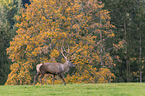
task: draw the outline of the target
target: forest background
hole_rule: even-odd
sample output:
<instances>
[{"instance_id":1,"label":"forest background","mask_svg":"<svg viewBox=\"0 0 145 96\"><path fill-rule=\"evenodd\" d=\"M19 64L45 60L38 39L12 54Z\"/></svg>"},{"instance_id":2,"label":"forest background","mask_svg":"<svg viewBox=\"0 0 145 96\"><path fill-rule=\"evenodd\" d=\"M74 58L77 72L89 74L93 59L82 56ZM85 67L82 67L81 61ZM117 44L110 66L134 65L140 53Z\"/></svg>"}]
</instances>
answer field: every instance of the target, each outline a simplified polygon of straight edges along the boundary
<instances>
[{"instance_id":1,"label":"forest background","mask_svg":"<svg viewBox=\"0 0 145 96\"><path fill-rule=\"evenodd\" d=\"M144 45L145 41L144 36L145 38L145 25L144 23L145 19L145 15L144 0L30 0L1 0L0 3L0 85L33 84L33 77L36 73L35 65L44 62L64 62L63 57L60 52L62 44L63 44L67 51L69 45L70 51L69 58L76 66L76 71L72 75L65 74L65 79L67 83L99 83L122 82L145 82L145 70L144 66L145 47ZM51 75L45 81L43 78L43 83L48 84L52 84ZM58 77L56 81L57 84L61 83L61 81Z\"/></svg>"}]
</instances>

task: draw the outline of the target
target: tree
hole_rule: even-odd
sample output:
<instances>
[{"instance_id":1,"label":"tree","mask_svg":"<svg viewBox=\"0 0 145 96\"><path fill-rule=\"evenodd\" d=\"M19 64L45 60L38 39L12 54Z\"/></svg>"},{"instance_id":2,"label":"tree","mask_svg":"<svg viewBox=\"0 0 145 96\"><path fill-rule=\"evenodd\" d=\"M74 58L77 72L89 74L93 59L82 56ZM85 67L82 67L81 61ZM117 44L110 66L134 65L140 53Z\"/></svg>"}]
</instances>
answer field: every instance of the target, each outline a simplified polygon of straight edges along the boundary
<instances>
[{"instance_id":1,"label":"tree","mask_svg":"<svg viewBox=\"0 0 145 96\"><path fill-rule=\"evenodd\" d=\"M4 6L0 6L0 11L1 9L0 16L1 16L0 19L0 82L1 80L0 84L4 84L7 78L7 74L9 73L9 61L7 61L8 59L8 57L7 57L5 49L9 46L8 45L7 43L9 42L9 36L10 38L9 34L10 35L8 32L10 29L10 24L9 26L8 22L6 18L5 19L6 15L4 12L7 11L2 7Z\"/></svg>"},{"instance_id":2,"label":"tree","mask_svg":"<svg viewBox=\"0 0 145 96\"><path fill-rule=\"evenodd\" d=\"M142 22L144 22L144 11L141 9L145 8L143 6L143 2L142 2L139 0L110 0L112 1L103 0L104 4L105 2L105 7L103 8L110 10L111 12L111 24L113 24L116 26L116 30L115 37L116 35L114 42L118 41L119 40L124 40L125 42L124 49L121 49L117 51L119 52L115 52L111 50L112 51L111 56L115 57L116 56L120 58L114 58L114 62L115 61L117 66L115 67L114 67L116 71L114 71L114 72L116 76L116 81L119 82L123 82L138 81L139 79L139 70L140 70L144 67L142 66L144 65L140 66L140 60L143 64L143 61L138 57L142 57L143 59L144 55L144 52L141 52L143 54L140 56L140 45L143 47L144 43L143 45L144 40L142 39L143 41L141 45L140 42L140 37L144 37L144 32L142 32L143 28Z\"/></svg>"},{"instance_id":3,"label":"tree","mask_svg":"<svg viewBox=\"0 0 145 96\"><path fill-rule=\"evenodd\" d=\"M108 38L113 38L114 34L111 28L115 28L110 22L110 17L108 11L102 9L104 5L100 2L96 0L87 0L83 1L79 0L58 0L60 1L54 0L33 0L33 2L23 11L22 16L17 16L17 20L21 22L16 24L17 28L18 26L17 34L10 43L10 47L7 48L7 52L14 63L10 66L11 72L8 77L6 84L31 84L36 64L44 62L63 62L64 60L61 55L60 50L63 42L65 49L69 44L70 52L69 57L77 66L76 68L77 70L75 74L71 76L67 75L66 81L71 83L75 82L79 83L80 82L111 82L113 77L115 78L114 74L107 68L113 68L114 65L113 60L108 52L102 52L107 49L104 48L105 42ZM122 44L121 45L121 41L119 45L113 45L120 48ZM100 73L104 75L100 76ZM50 83L50 80L46 81ZM59 83L59 80L55 82ZM103 64L100 63L103 62Z\"/></svg>"},{"instance_id":4,"label":"tree","mask_svg":"<svg viewBox=\"0 0 145 96\"><path fill-rule=\"evenodd\" d=\"M12 0L1 0L0 5L0 82L1 80L0 84L4 84L6 81L8 76L7 76L10 72L10 66L11 62L6 53L6 48L10 47L9 46L9 43L12 38L12 36L13 38L15 34L14 30L15 32L15 28L13 26L15 22L13 18L14 18L14 14L16 14L18 9L17 10L18 4L15 0L10 1Z\"/></svg>"}]
</instances>

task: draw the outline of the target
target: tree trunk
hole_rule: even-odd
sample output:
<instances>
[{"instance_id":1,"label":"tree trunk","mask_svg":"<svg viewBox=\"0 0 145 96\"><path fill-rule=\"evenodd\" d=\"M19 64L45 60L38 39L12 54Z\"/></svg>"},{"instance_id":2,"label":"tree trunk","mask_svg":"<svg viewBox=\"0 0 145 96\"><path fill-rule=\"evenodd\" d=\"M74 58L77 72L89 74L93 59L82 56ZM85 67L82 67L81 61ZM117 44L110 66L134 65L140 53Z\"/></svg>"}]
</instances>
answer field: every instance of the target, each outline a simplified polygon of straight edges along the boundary
<instances>
[{"instance_id":1,"label":"tree trunk","mask_svg":"<svg viewBox=\"0 0 145 96\"><path fill-rule=\"evenodd\" d=\"M103 67L102 55L103 51L102 38L102 29L100 32L100 37L101 43L100 47L101 47L100 51L100 55L101 67ZM100 20L100 28L102 28L102 26L101 15L101 13L99 18ZM101 11L101 10L100 9L100 11ZM100 12L99 11L99 13L100 13Z\"/></svg>"},{"instance_id":2,"label":"tree trunk","mask_svg":"<svg viewBox=\"0 0 145 96\"><path fill-rule=\"evenodd\" d=\"M124 26L125 38L126 45L125 48L126 46L125 50L125 54L126 54L125 58L126 62L125 60L126 66L126 76L127 80L126 78L127 82L130 81L129 78L129 66L127 52L128 54L127 49L127 33L126 29L127 31L126 26L126 21L124 19Z\"/></svg>"},{"instance_id":3,"label":"tree trunk","mask_svg":"<svg viewBox=\"0 0 145 96\"><path fill-rule=\"evenodd\" d=\"M142 64L141 53L142 49L141 51L141 31L140 33L140 83L142 83Z\"/></svg>"}]
</instances>

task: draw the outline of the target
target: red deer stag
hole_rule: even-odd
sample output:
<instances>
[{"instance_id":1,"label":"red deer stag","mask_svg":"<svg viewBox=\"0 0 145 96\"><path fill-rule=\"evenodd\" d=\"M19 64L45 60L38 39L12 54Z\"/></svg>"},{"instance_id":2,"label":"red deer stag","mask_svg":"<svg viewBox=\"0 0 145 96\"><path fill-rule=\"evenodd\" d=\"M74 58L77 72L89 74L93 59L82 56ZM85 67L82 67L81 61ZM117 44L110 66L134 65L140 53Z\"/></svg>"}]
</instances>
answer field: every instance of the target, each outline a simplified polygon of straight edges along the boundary
<instances>
[{"instance_id":1,"label":"red deer stag","mask_svg":"<svg viewBox=\"0 0 145 96\"><path fill-rule=\"evenodd\" d=\"M40 78L41 84L42 86L42 79L45 74L52 74L53 76L53 85L54 83L55 78L54 80L55 75L58 75L62 80L64 84L65 85L66 85L63 75L63 73L67 72L69 69L69 68L74 67L76 66L72 64L69 60L68 58L67 60L67 57L69 53L69 45L68 48L68 52L66 53L68 53L66 57L63 52L64 51L66 51L63 46L63 50L61 46L61 53L65 59L65 63L64 64L62 63L51 63L47 62L40 64L39 63L36 67L37 73L34 77L34 86L35 84L36 78L41 74Z\"/></svg>"}]
</instances>

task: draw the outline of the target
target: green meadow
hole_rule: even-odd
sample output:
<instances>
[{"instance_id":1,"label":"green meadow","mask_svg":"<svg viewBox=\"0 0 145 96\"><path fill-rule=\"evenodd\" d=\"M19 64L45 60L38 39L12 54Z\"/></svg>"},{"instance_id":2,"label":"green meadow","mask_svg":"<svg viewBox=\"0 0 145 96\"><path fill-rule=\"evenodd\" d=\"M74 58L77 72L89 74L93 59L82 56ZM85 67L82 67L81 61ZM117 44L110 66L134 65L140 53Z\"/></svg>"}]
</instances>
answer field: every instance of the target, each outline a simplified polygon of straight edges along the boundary
<instances>
[{"instance_id":1,"label":"green meadow","mask_svg":"<svg viewBox=\"0 0 145 96\"><path fill-rule=\"evenodd\" d=\"M10 85L0 86L0 96L145 96L145 83L108 83L106 84L67 84L65 87L63 84L55 85L34 85L36 86L30 85Z\"/></svg>"}]
</instances>

